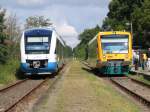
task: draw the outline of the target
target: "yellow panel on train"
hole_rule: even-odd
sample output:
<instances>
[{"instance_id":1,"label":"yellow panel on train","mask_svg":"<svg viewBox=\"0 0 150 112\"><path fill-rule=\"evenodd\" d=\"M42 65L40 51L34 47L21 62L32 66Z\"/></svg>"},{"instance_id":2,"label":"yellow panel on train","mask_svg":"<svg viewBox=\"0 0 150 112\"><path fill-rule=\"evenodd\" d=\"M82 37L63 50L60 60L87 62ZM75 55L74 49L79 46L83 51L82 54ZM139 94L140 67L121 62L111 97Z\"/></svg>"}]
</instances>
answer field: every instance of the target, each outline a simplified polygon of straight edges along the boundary
<instances>
[{"instance_id":1,"label":"yellow panel on train","mask_svg":"<svg viewBox=\"0 0 150 112\"><path fill-rule=\"evenodd\" d=\"M96 67L100 73L105 74L113 74L111 75L120 74L128 74L132 60L132 37L130 33L129 32L111 31L109 32L99 32L88 44L88 61L91 65Z\"/></svg>"}]
</instances>

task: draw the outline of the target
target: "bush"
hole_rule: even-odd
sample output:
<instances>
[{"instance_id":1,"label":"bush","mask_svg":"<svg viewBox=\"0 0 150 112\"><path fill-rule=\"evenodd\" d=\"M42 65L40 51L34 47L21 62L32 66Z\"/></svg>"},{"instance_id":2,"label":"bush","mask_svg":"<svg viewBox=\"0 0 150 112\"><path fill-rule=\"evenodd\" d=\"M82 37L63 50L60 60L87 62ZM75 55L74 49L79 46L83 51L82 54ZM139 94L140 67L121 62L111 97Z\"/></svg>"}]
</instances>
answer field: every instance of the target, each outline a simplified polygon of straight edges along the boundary
<instances>
[{"instance_id":1,"label":"bush","mask_svg":"<svg viewBox=\"0 0 150 112\"><path fill-rule=\"evenodd\" d=\"M6 84L11 82L15 80L16 80L16 76L15 75L19 68L19 60L14 58L11 59L7 62L5 64L1 64L0 67L0 72L1 70L0 75L0 83L2 84Z\"/></svg>"}]
</instances>

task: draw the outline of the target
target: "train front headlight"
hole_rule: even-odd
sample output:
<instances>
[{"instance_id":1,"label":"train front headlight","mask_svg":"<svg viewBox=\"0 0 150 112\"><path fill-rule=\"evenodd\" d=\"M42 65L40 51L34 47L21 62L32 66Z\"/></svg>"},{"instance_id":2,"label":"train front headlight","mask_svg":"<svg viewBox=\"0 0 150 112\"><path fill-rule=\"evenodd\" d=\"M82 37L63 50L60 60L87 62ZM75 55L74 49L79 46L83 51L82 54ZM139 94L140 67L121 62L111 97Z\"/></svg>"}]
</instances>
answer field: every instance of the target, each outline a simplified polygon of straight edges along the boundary
<instances>
[{"instance_id":1,"label":"train front headlight","mask_svg":"<svg viewBox=\"0 0 150 112\"><path fill-rule=\"evenodd\" d=\"M46 62L45 60L44 66L47 66L48 64L47 60Z\"/></svg>"}]
</instances>

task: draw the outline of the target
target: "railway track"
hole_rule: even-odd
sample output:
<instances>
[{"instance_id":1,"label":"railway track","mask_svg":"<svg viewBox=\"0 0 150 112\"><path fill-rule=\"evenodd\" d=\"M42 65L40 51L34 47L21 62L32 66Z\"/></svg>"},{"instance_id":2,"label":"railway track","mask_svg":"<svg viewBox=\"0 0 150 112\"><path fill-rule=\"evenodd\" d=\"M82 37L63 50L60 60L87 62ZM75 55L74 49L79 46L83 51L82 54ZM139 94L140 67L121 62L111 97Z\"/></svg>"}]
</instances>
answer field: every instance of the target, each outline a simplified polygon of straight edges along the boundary
<instances>
[{"instance_id":1,"label":"railway track","mask_svg":"<svg viewBox=\"0 0 150 112\"><path fill-rule=\"evenodd\" d=\"M145 105L149 107L147 108L150 108L150 86L139 81L129 77L114 77L110 78L111 81L121 89L128 93Z\"/></svg>"},{"instance_id":2,"label":"railway track","mask_svg":"<svg viewBox=\"0 0 150 112\"><path fill-rule=\"evenodd\" d=\"M28 79L23 79L25 80L21 80L9 85L8 85L5 87L1 89L0 88L0 92L6 91L7 90L12 87L22 83L26 81Z\"/></svg>"},{"instance_id":3,"label":"railway track","mask_svg":"<svg viewBox=\"0 0 150 112\"><path fill-rule=\"evenodd\" d=\"M48 81L48 79L42 80L33 80L28 79L24 80L19 82L20 83L15 83L15 84L5 88L1 90L0 91L0 112L9 112L7 111L11 112L11 109L17 105L17 104L23 100L28 96L34 91L41 86L47 81Z\"/></svg>"},{"instance_id":4,"label":"railway track","mask_svg":"<svg viewBox=\"0 0 150 112\"><path fill-rule=\"evenodd\" d=\"M150 108L150 85L147 84L141 81L135 79L131 77L126 76L124 77L108 77L105 75L100 74L95 71L94 70L88 63L83 62L83 63L87 68L88 66L92 73L93 72L96 76L100 77L106 81L110 81L122 90L128 94L129 94L135 98L135 99L139 101L139 105L141 109L145 112L149 112ZM145 77L150 77L146 75L146 76L142 74L140 75L143 75Z\"/></svg>"},{"instance_id":5,"label":"railway track","mask_svg":"<svg viewBox=\"0 0 150 112\"><path fill-rule=\"evenodd\" d=\"M49 83L48 88L52 88L57 81L61 76L60 74L65 70L61 68L57 74L58 75L53 78L49 78L37 80L29 79L22 80L15 83L4 88L0 90L0 112L11 112L13 111L15 107L17 107L18 104L24 101L26 102L27 97L29 97L33 95L34 96L36 96L32 94L34 94L36 90L40 88L40 90L42 86L49 81L50 85ZM40 94L39 92L38 94Z\"/></svg>"},{"instance_id":6,"label":"railway track","mask_svg":"<svg viewBox=\"0 0 150 112\"><path fill-rule=\"evenodd\" d=\"M136 83L137 83L150 89L150 85L141 81L136 79L129 76L126 76L129 78Z\"/></svg>"}]
</instances>

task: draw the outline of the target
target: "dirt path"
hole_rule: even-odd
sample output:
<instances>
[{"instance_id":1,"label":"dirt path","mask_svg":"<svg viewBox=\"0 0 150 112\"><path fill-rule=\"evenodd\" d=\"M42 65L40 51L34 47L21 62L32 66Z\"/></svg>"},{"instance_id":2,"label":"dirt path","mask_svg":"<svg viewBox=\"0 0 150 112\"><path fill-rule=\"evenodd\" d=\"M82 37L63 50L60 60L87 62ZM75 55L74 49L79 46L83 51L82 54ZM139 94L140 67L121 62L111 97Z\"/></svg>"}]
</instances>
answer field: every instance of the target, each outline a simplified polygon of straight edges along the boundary
<instances>
[{"instance_id":1,"label":"dirt path","mask_svg":"<svg viewBox=\"0 0 150 112\"><path fill-rule=\"evenodd\" d=\"M66 72L62 78L56 85L56 86L53 91L49 91L45 99L42 99L41 103L37 104L37 105L33 110L33 112L140 112L137 107L131 102L124 98L115 91L109 86L104 83L103 81L87 71L86 72L86 68L82 68L82 65L77 61L73 61L75 62L71 63Z\"/></svg>"}]
</instances>

